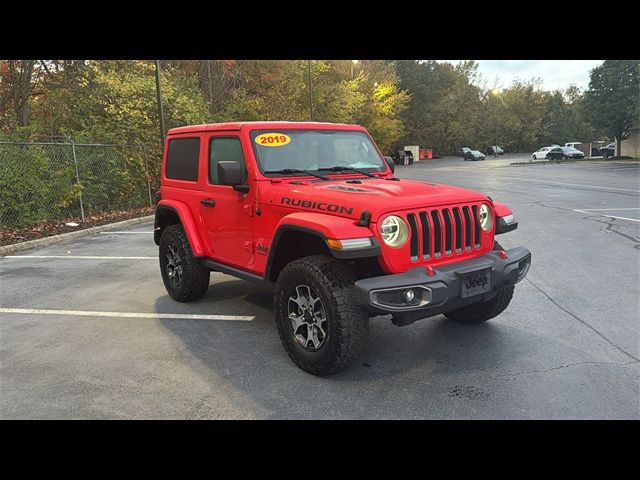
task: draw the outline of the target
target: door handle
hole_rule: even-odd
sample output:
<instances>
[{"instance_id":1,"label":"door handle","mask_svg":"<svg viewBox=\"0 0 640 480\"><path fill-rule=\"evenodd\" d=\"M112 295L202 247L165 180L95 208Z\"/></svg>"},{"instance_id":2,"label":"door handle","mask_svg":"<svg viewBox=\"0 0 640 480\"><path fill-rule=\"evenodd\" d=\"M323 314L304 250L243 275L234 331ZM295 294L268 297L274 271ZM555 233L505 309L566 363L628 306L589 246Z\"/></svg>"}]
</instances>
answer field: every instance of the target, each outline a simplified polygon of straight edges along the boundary
<instances>
[{"instance_id":1,"label":"door handle","mask_svg":"<svg viewBox=\"0 0 640 480\"><path fill-rule=\"evenodd\" d=\"M205 199L200 201L201 204L206 207L214 207L215 205L215 200L211 199Z\"/></svg>"}]
</instances>

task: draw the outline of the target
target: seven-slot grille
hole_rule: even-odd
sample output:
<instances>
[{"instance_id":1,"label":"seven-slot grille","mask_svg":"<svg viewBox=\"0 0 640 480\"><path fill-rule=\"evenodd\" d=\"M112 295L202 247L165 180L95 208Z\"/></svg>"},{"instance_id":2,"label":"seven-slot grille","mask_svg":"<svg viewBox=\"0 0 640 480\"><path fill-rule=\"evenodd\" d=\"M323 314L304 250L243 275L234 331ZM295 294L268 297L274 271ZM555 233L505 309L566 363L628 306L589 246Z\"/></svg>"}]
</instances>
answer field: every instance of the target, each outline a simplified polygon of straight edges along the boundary
<instances>
[{"instance_id":1,"label":"seven-slot grille","mask_svg":"<svg viewBox=\"0 0 640 480\"><path fill-rule=\"evenodd\" d=\"M458 254L480 248L481 244L481 229L478 219L478 205L466 205L460 206L423 210L405 215L410 229L410 249L411 261L425 260Z\"/></svg>"}]
</instances>

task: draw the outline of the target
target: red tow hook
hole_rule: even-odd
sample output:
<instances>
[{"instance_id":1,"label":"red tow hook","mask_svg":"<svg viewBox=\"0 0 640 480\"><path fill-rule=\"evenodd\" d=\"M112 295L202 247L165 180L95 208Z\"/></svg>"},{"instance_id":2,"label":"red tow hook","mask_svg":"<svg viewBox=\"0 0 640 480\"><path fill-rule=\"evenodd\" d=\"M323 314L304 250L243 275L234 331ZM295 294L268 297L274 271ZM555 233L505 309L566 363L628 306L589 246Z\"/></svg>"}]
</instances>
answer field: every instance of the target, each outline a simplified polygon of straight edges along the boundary
<instances>
[{"instance_id":1,"label":"red tow hook","mask_svg":"<svg viewBox=\"0 0 640 480\"><path fill-rule=\"evenodd\" d=\"M503 250L498 250L498 253L501 259L505 260L507 259L507 255L505 251Z\"/></svg>"},{"instance_id":2,"label":"red tow hook","mask_svg":"<svg viewBox=\"0 0 640 480\"><path fill-rule=\"evenodd\" d=\"M436 274L431 266L426 266L426 271L429 277L430 276L434 276Z\"/></svg>"}]
</instances>

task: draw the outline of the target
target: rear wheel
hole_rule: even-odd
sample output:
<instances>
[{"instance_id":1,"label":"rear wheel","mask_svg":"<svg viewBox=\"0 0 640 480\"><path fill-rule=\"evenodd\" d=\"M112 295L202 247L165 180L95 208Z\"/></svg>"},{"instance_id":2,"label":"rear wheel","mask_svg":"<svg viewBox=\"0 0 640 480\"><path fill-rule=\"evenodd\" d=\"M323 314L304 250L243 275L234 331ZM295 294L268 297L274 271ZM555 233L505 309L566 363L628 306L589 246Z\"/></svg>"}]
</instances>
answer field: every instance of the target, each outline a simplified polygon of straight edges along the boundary
<instances>
[{"instance_id":1,"label":"rear wheel","mask_svg":"<svg viewBox=\"0 0 640 480\"><path fill-rule=\"evenodd\" d=\"M457 322L472 325L482 323L495 317L504 311L508 306L513 296L515 288L513 285L509 287L505 287L494 297L490 300L474 304L445 313L446 317ZM504 250L502 246L496 241L493 248L494 251L500 250Z\"/></svg>"},{"instance_id":2,"label":"rear wheel","mask_svg":"<svg viewBox=\"0 0 640 480\"><path fill-rule=\"evenodd\" d=\"M175 224L167 227L163 230L160 242L159 255L161 273L166 290L173 299L182 302L194 301L200 298L208 291L210 271L201 264L194 256L182 225Z\"/></svg>"},{"instance_id":3,"label":"rear wheel","mask_svg":"<svg viewBox=\"0 0 640 480\"><path fill-rule=\"evenodd\" d=\"M350 269L342 263L327 256L318 255L301 258L288 264L279 275L275 288L274 301L276 326L283 345L291 359L302 369L312 374L321 376L333 373L343 368L358 356L365 342L368 331L368 314L358 306L354 295L353 286L355 279Z\"/></svg>"}]
</instances>

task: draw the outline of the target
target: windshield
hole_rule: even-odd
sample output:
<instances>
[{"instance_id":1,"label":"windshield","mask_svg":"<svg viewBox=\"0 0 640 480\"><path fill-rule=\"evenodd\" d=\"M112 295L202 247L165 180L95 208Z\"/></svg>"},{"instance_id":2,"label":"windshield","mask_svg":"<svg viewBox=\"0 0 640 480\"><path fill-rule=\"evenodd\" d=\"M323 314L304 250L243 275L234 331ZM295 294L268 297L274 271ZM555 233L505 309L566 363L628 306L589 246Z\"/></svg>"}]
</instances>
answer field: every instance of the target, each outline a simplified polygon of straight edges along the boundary
<instances>
[{"instance_id":1,"label":"windshield","mask_svg":"<svg viewBox=\"0 0 640 480\"><path fill-rule=\"evenodd\" d=\"M293 169L311 171L316 171L333 167L349 167L369 172L381 172L386 170L387 165L366 133L359 131L331 130L303 130L276 129L272 130L253 130L250 135L255 154L262 172L275 172L287 169Z\"/></svg>"}]
</instances>

